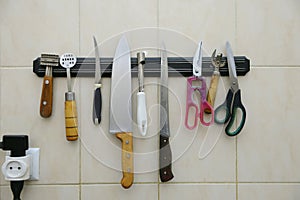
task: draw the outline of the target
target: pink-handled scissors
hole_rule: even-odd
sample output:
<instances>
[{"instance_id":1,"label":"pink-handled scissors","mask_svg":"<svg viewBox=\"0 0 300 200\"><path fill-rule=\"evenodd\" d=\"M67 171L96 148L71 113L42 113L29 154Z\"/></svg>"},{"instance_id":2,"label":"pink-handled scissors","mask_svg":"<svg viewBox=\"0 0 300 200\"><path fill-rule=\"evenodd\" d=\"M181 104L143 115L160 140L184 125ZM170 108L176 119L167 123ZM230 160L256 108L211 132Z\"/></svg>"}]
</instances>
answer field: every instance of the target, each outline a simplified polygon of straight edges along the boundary
<instances>
[{"instance_id":1,"label":"pink-handled scissors","mask_svg":"<svg viewBox=\"0 0 300 200\"><path fill-rule=\"evenodd\" d=\"M187 89L186 108L185 125L189 130L193 129L197 126L197 122L198 118L199 117L202 124L206 126L208 126L214 122L214 111L210 104L206 101L206 88L207 90L205 78L201 76L202 70L202 42L200 42L197 49L193 59L193 76L189 77L187 80ZM193 98L193 94L195 90L198 90L201 96L200 103L200 110L199 107L195 102ZM189 122L189 113L192 108L195 109L195 117L194 121L192 125L189 125L188 120ZM211 111L210 121L205 121L204 118L204 110L207 109Z\"/></svg>"}]
</instances>

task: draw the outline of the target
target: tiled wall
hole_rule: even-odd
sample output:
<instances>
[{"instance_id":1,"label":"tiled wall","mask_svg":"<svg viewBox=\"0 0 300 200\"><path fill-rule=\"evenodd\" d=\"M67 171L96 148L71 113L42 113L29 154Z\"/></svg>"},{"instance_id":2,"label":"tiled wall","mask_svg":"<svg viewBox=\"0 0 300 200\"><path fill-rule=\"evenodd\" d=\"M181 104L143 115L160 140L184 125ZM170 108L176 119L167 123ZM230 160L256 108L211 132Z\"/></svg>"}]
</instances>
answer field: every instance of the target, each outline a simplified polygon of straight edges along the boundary
<instances>
[{"instance_id":1,"label":"tiled wall","mask_svg":"<svg viewBox=\"0 0 300 200\"><path fill-rule=\"evenodd\" d=\"M0 0L0 129L1 135L6 134L24 133L30 135L30 146L41 148L40 165L40 180L26 183L23 192L23 200L48 200L145 199L192 199L215 200L224 199L231 200L270 199L275 200L288 199L293 200L300 199L300 158L298 154L300 137L299 130L300 94L299 84L300 72L299 52L300 12L300 0L187 0L147 0L141 1L135 0L119 1L103 0L99 1L87 0L49 0ZM65 141L64 118L64 93L66 89L66 80L62 78L54 79L54 107L52 117L46 120L39 116L39 107L42 79L32 73L32 61L43 52L65 53L72 52L79 56L93 56L92 34L96 36L99 44L122 32L142 27L153 27L166 28L182 33L193 45L174 39L169 42L168 47L188 56L192 56L198 40L203 40L207 57L216 48L224 52L225 41L229 39L236 55L245 55L251 59L251 71L244 77L239 77L243 101L247 109L247 122L242 132L237 138L228 138L216 124L210 128L200 127L195 131L188 131L183 124L185 112L186 78L170 78L171 142L174 158L173 169L175 177L170 183L160 183L156 169L158 165L158 143L157 130L158 126L157 87L158 78L146 78L147 103L150 117L148 137L142 138L135 133L134 149L137 154L135 161L135 168L139 173L135 175L135 184L128 190L123 190L119 183L122 175L120 171L120 142L113 136L109 134L108 117L109 110L110 78L103 78L103 119L101 126L95 127L91 120L91 110L93 83L93 78L79 78L75 80L74 89L76 93L79 118L80 140L76 142ZM0 174L0 200L12 199L8 184ZM128 34L131 45L137 48L152 35L146 30L144 38ZM216 104L222 102L228 85L228 78L222 78ZM116 42L108 50L100 52L106 56L112 56ZM5 153L0 152L0 162L3 163ZM133 89L137 88L137 79L133 78ZM137 109L133 106L134 114Z\"/></svg>"}]
</instances>

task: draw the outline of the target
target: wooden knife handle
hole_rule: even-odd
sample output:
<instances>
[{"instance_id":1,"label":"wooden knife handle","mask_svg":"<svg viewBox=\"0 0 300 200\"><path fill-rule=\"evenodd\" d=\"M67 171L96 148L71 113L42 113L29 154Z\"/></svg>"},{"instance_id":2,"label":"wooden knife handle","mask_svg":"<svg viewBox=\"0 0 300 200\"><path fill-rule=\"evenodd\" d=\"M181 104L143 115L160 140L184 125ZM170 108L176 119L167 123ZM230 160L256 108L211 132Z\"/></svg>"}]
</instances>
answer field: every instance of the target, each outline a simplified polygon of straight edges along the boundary
<instances>
[{"instance_id":1,"label":"wooden knife handle","mask_svg":"<svg viewBox=\"0 0 300 200\"><path fill-rule=\"evenodd\" d=\"M73 101L65 101L65 121L66 133L66 137L68 141L74 141L78 139L78 128L77 113L76 104L75 100L71 100Z\"/></svg>"},{"instance_id":2,"label":"wooden knife handle","mask_svg":"<svg viewBox=\"0 0 300 200\"><path fill-rule=\"evenodd\" d=\"M210 107L214 107L214 104L216 96L217 89L219 81L220 73L214 73L212 76L211 80L210 87L207 94L207 102L212 106ZM211 110L209 109L205 109L205 113L210 114L211 112Z\"/></svg>"},{"instance_id":3,"label":"wooden knife handle","mask_svg":"<svg viewBox=\"0 0 300 200\"><path fill-rule=\"evenodd\" d=\"M160 178L162 182L166 182L172 179L173 179L174 176L172 172L172 155L169 142L169 137L165 137L161 135L160 136L160 147L159 158L160 164L159 162L160 170Z\"/></svg>"},{"instance_id":4,"label":"wooden knife handle","mask_svg":"<svg viewBox=\"0 0 300 200\"><path fill-rule=\"evenodd\" d=\"M40 103L40 113L41 117L47 118L51 116L52 112L52 108L53 90L53 77L51 76L44 76L43 83L41 98Z\"/></svg>"},{"instance_id":5,"label":"wooden knife handle","mask_svg":"<svg viewBox=\"0 0 300 200\"><path fill-rule=\"evenodd\" d=\"M122 167L123 177L121 181L121 185L126 189L128 189L133 183L134 177L133 170L134 172L133 163L133 142L132 133L128 132L127 132L116 133L116 137L121 140L122 144Z\"/></svg>"}]
</instances>

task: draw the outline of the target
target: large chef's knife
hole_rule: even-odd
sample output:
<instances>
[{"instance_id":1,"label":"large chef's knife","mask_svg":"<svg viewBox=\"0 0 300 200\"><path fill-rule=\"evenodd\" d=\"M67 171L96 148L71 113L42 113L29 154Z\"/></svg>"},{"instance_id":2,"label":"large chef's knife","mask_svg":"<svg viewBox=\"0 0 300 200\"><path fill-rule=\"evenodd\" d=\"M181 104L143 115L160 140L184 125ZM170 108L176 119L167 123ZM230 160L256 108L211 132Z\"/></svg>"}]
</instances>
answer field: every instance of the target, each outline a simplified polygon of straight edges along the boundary
<instances>
[{"instance_id":1,"label":"large chef's knife","mask_svg":"<svg viewBox=\"0 0 300 200\"><path fill-rule=\"evenodd\" d=\"M111 81L110 114L110 133L115 134L117 138L121 140L122 144L122 167L123 177L121 181L122 186L127 189L132 185L133 181L133 156L132 152L133 150L132 127L132 120L131 97L131 64L130 51L126 37L123 35L118 44L115 54L113 62Z\"/></svg>"},{"instance_id":2,"label":"large chef's knife","mask_svg":"<svg viewBox=\"0 0 300 200\"><path fill-rule=\"evenodd\" d=\"M167 54L166 49L164 44L162 45L161 54L161 71L160 94L160 145L159 160L160 174L160 178L162 182L166 182L170 180L174 177L172 171L172 155L169 142L170 133L169 124L169 116L168 93L168 65Z\"/></svg>"},{"instance_id":3,"label":"large chef's knife","mask_svg":"<svg viewBox=\"0 0 300 200\"><path fill-rule=\"evenodd\" d=\"M96 39L97 38L93 37L94 42L95 54L95 81L94 85L95 87L94 91L93 108L93 121L95 125L100 124L101 120L102 101L101 88L102 84L101 83L101 73L100 60L99 51Z\"/></svg>"}]
</instances>

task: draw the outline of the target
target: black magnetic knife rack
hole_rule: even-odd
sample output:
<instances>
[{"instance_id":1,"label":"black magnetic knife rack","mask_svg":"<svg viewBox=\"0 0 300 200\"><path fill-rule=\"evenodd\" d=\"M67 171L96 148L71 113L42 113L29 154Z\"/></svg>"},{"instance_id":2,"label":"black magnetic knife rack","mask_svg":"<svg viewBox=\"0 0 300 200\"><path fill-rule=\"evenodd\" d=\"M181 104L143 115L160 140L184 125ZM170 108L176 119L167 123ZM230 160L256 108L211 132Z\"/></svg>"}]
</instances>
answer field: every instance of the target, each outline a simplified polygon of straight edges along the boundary
<instances>
[{"instance_id":1,"label":"black magnetic knife rack","mask_svg":"<svg viewBox=\"0 0 300 200\"><path fill-rule=\"evenodd\" d=\"M193 57L168 57L169 75L171 77L178 77L182 76L187 77L192 76L192 65ZM95 58L90 58L78 57L76 65L71 69L71 77L94 77L95 73ZM160 77L160 57L149 57L145 59L144 72L144 77ZM235 56L234 58L236 63L237 73L238 76L243 76L250 71L250 60L244 56ZM100 58L102 77L111 77L113 58ZM211 76L213 71L210 57L203 57L202 64L202 76ZM45 73L45 66L40 66L40 57L33 61L33 72L39 77L44 77ZM59 65L58 67L53 67L52 71L53 77L66 77L66 69ZM138 72L137 65L137 58L132 57L131 60L132 69L131 69L133 77L137 77ZM226 56L221 59L223 59L226 63L224 67L220 68L220 72L221 76L228 76L228 68Z\"/></svg>"}]
</instances>

